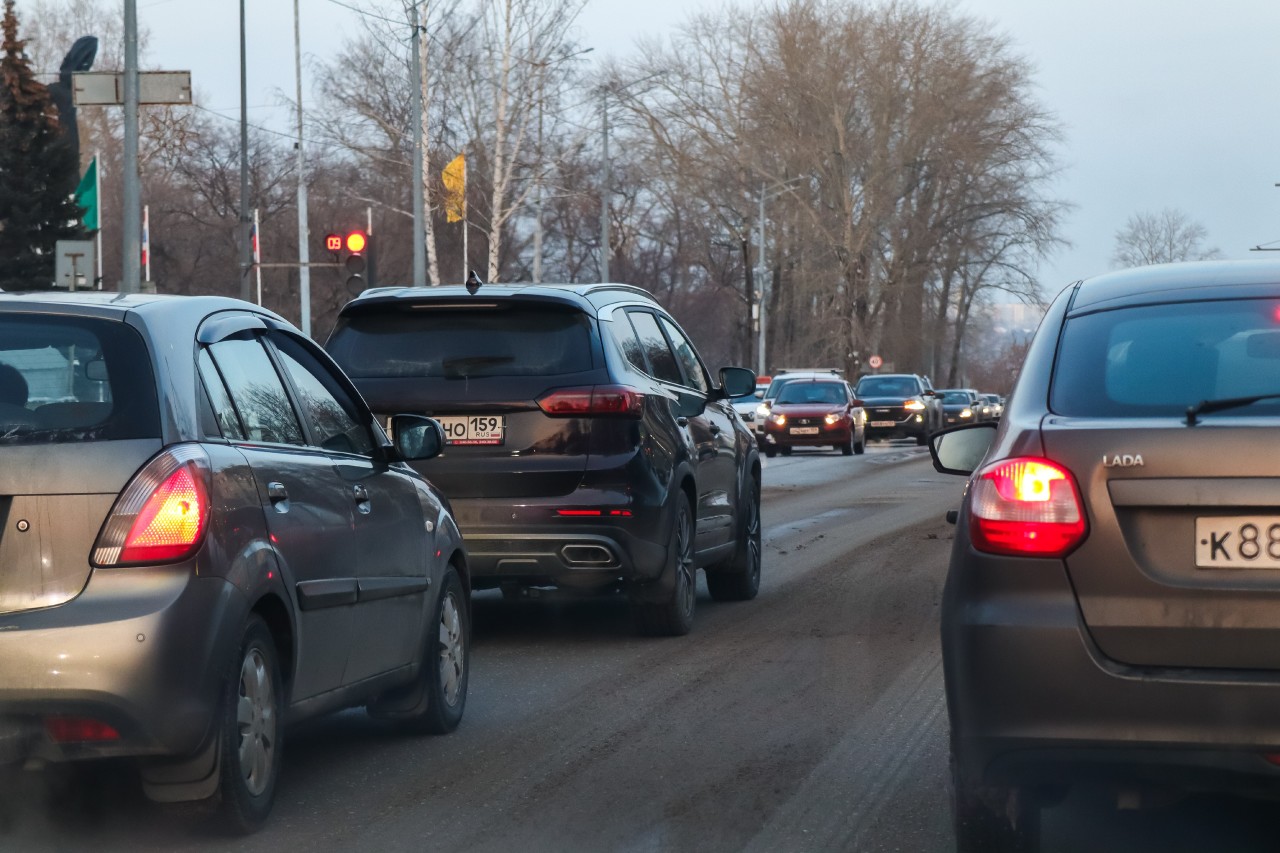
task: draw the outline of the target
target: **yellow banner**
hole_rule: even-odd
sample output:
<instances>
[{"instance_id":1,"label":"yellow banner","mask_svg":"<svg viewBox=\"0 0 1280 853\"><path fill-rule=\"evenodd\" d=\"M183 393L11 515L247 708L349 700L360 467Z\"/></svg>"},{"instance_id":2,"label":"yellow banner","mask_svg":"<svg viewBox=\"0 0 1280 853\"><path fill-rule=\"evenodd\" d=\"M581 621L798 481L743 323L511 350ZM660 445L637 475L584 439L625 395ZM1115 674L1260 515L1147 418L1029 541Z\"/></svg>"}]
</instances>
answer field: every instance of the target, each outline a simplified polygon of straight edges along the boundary
<instances>
[{"instance_id":1,"label":"yellow banner","mask_svg":"<svg viewBox=\"0 0 1280 853\"><path fill-rule=\"evenodd\" d=\"M459 154L446 166L442 173L442 178L445 190L444 197L444 206L448 222L455 222L463 220L466 215L466 163L464 154Z\"/></svg>"}]
</instances>

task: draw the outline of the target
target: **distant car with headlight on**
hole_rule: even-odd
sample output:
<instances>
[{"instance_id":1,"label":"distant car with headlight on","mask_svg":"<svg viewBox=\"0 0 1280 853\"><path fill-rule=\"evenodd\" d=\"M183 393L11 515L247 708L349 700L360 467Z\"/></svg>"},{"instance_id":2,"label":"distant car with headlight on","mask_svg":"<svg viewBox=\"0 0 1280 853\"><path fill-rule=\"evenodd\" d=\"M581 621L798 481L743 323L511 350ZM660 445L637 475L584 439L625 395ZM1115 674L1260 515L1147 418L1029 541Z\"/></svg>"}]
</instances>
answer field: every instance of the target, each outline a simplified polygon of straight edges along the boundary
<instances>
[{"instance_id":1,"label":"distant car with headlight on","mask_svg":"<svg viewBox=\"0 0 1280 853\"><path fill-rule=\"evenodd\" d=\"M916 374L877 374L862 376L855 389L856 396L864 402L868 420L866 433L868 439L913 438L918 445L924 445L931 433L942 428L944 419L942 404L928 379Z\"/></svg>"},{"instance_id":2,"label":"distant car with headlight on","mask_svg":"<svg viewBox=\"0 0 1280 853\"><path fill-rule=\"evenodd\" d=\"M1185 262L1126 270L1075 283L1053 300L1030 346L1001 422L958 427L932 437L931 449L939 471L967 475L941 608L941 644L950 729L956 835L960 851L1036 850L1040 806L1060 800L1074 786L1093 785L1135 804L1191 790L1273 797L1280 782L1280 459L1274 451L1280 431L1280 263L1265 262Z\"/></svg>"},{"instance_id":3,"label":"distant car with headlight on","mask_svg":"<svg viewBox=\"0 0 1280 853\"><path fill-rule=\"evenodd\" d=\"M467 693L469 633L467 562L462 540L443 499L406 462L434 457L445 441L438 423L416 415L396 416L392 444L346 377L320 348L275 314L235 299L78 293L0 295L0 762L63 762L115 757L137 758L145 793L162 802L217 798L229 827L248 832L266 820L277 788L284 723L353 705L417 731L446 733L460 722Z\"/></svg>"}]
</instances>

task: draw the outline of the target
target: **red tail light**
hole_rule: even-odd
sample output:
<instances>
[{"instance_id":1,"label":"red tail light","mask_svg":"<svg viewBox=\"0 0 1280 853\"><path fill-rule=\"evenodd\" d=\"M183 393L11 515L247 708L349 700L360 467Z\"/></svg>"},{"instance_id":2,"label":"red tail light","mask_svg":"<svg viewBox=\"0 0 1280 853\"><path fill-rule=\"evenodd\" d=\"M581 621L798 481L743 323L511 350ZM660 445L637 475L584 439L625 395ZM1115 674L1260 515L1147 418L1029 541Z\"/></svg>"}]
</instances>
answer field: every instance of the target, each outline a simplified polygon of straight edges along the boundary
<instances>
[{"instance_id":1,"label":"red tail light","mask_svg":"<svg viewBox=\"0 0 1280 853\"><path fill-rule=\"evenodd\" d=\"M972 487L970 530L974 548L982 552L1016 556L1063 557L1082 542L1087 532L1082 503L1074 478L1068 470L1050 460L1031 458L1014 458L993 463L979 473Z\"/></svg>"},{"instance_id":2,"label":"red tail light","mask_svg":"<svg viewBox=\"0 0 1280 853\"><path fill-rule=\"evenodd\" d=\"M207 529L210 508L209 489L210 473L207 455L196 445L181 445L160 454L140 470L122 493L106 522L95 547L92 561L102 567L173 562L188 558L200 547Z\"/></svg>"},{"instance_id":3,"label":"red tail light","mask_svg":"<svg viewBox=\"0 0 1280 853\"><path fill-rule=\"evenodd\" d=\"M611 416L639 419L643 414L643 394L631 387L619 385L597 385L579 387L552 389L537 400L538 406L548 415L554 417L586 417Z\"/></svg>"},{"instance_id":4,"label":"red tail light","mask_svg":"<svg viewBox=\"0 0 1280 853\"><path fill-rule=\"evenodd\" d=\"M119 740L120 734L111 726L95 719L58 716L45 718L46 729L51 739L58 743L95 742Z\"/></svg>"}]
</instances>

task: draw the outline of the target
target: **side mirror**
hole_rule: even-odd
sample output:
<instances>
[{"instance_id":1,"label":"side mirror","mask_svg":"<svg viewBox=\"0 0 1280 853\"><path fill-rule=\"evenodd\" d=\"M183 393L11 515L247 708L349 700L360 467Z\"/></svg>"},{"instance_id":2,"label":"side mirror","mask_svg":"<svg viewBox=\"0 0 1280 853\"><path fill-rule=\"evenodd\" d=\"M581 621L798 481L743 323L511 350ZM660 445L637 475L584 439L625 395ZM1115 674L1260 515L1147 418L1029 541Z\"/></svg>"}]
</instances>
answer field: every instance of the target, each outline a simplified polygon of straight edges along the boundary
<instances>
[{"instance_id":1,"label":"side mirror","mask_svg":"<svg viewBox=\"0 0 1280 853\"><path fill-rule=\"evenodd\" d=\"M85 366L86 379L93 381L103 382L108 380L108 374L105 359L97 358L88 362Z\"/></svg>"},{"instance_id":2,"label":"side mirror","mask_svg":"<svg viewBox=\"0 0 1280 853\"><path fill-rule=\"evenodd\" d=\"M933 397L937 396L936 391L932 389L926 389L922 392L921 396L929 397Z\"/></svg>"},{"instance_id":3,"label":"side mirror","mask_svg":"<svg viewBox=\"0 0 1280 853\"><path fill-rule=\"evenodd\" d=\"M995 437L996 424L989 422L962 425L936 433L929 438L929 447L935 470L941 473L967 475L977 469L986 455Z\"/></svg>"},{"instance_id":4,"label":"side mirror","mask_svg":"<svg viewBox=\"0 0 1280 853\"><path fill-rule=\"evenodd\" d=\"M755 393L756 377L754 372L746 368L734 367L722 367L719 372L720 384L725 397L736 397Z\"/></svg>"},{"instance_id":5,"label":"side mirror","mask_svg":"<svg viewBox=\"0 0 1280 853\"><path fill-rule=\"evenodd\" d=\"M866 404L864 400L858 399L853 399L849 405L853 408L864 408Z\"/></svg>"},{"instance_id":6,"label":"side mirror","mask_svg":"<svg viewBox=\"0 0 1280 853\"><path fill-rule=\"evenodd\" d=\"M401 458L406 461L421 461L431 459L439 455L445 446L444 432L439 422L431 418L407 414L393 415L391 422L391 429L395 447Z\"/></svg>"}]
</instances>

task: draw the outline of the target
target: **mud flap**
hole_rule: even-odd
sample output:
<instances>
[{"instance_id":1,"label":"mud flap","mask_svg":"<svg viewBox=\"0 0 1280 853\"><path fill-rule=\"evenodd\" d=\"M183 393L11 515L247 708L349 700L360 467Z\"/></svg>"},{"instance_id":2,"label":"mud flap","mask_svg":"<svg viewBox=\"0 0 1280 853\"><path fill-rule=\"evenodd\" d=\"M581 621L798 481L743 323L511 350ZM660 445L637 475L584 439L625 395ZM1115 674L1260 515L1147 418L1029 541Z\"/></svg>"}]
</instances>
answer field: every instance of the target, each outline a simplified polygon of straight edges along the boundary
<instances>
[{"instance_id":1,"label":"mud flap","mask_svg":"<svg viewBox=\"0 0 1280 853\"><path fill-rule=\"evenodd\" d=\"M219 782L219 735L215 732L195 755L184 759L147 760L140 763L140 773L144 792L151 801L161 803L171 803L203 800L212 797L217 790Z\"/></svg>"}]
</instances>

